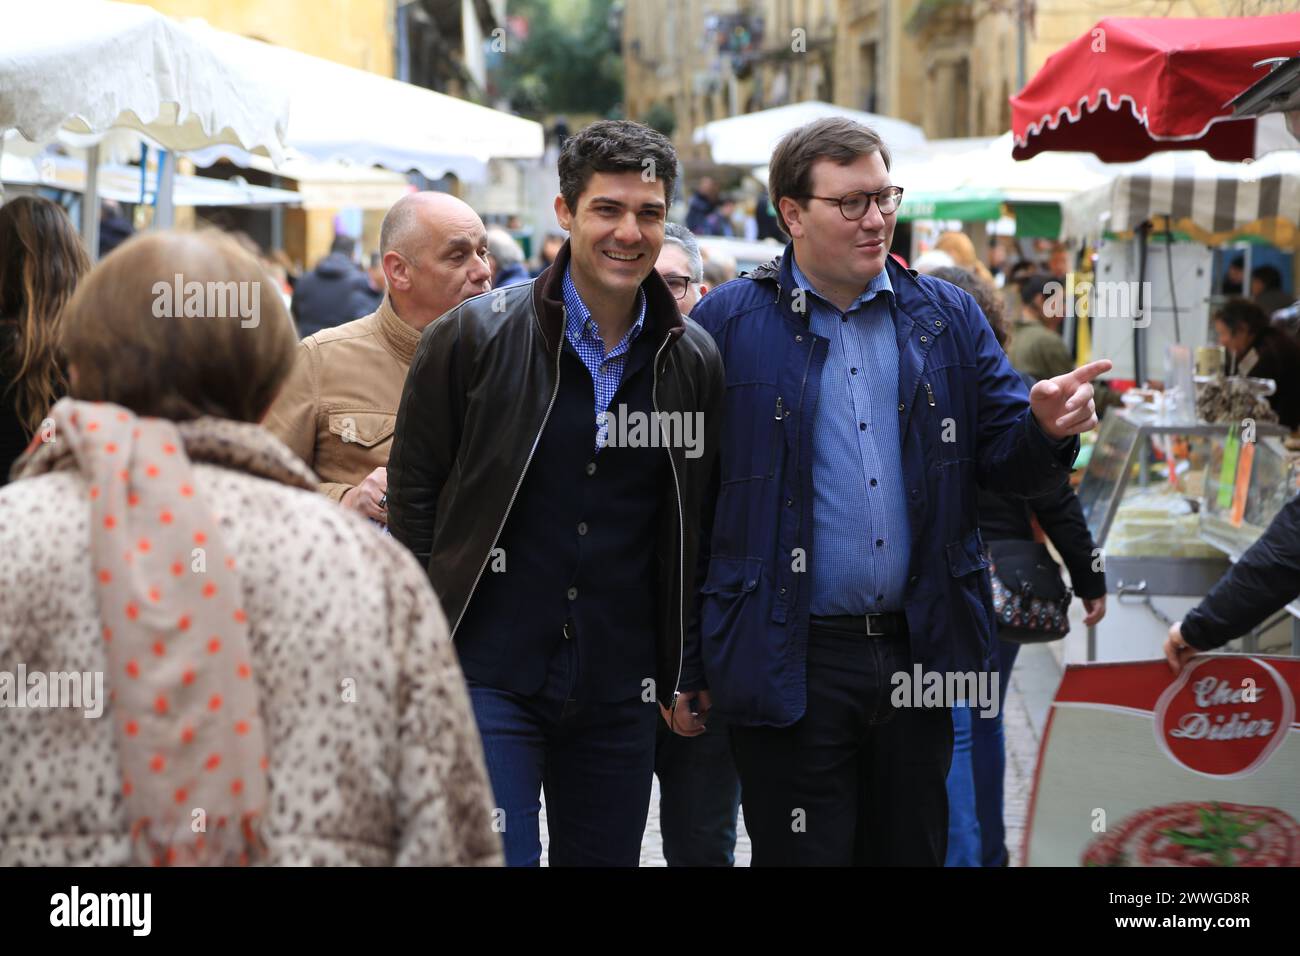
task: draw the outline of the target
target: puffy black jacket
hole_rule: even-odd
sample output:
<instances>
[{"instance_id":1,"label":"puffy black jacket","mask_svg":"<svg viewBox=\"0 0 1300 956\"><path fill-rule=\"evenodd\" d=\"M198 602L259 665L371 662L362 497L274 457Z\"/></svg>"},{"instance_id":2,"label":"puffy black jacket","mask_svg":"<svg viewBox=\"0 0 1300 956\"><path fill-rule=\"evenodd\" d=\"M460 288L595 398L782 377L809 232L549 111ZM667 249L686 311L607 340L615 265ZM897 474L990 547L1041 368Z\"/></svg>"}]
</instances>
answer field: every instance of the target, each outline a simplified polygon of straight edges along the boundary
<instances>
[{"instance_id":1,"label":"puffy black jacket","mask_svg":"<svg viewBox=\"0 0 1300 956\"><path fill-rule=\"evenodd\" d=\"M321 330L341 325L358 317L352 312L354 292L369 287L365 275L355 263L341 253L331 253L319 262L314 270L300 278L295 287L291 305L291 312L297 325L300 336L304 338Z\"/></svg>"},{"instance_id":2,"label":"puffy black jacket","mask_svg":"<svg viewBox=\"0 0 1300 956\"><path fill-rule=\"evenodd\" d=\"M451 626L453 639L513 506L557 395L565 319L561 283L571 255L566 241L552 266L536 279L471 298L428 326L422 336L403 389L387 471L389 526L392 536L409 548L426 569ZM642 285L648 300L647 328L664 330L653 363L655 409L670 415L703 413L703 453L689 459L683 446L669 447L672 481L664 487L656 539L645 544L655 549L658 590L656 595L657 697L667 707L681 681L685 629L695 593L685 574L695 572L701 506L717 448L724 393L724 374L717 346L701 327L679 315L675 299L654 270Z\"/></svg>"},{"instance_id":3,"label":"puffy black jacket","mask_svg":"<svg viewBox=\"0 0 1300 956\"><path fill-rule=\"evenodd\" d=\"M1212 650L1250 631L1300 594L1300 497L1293 497L1279 512L1264 533L1214 586L1206 597L1186 615L1182 623L1181 635L1188 644L1201 650Z\"/></svg>"}]
</instances>

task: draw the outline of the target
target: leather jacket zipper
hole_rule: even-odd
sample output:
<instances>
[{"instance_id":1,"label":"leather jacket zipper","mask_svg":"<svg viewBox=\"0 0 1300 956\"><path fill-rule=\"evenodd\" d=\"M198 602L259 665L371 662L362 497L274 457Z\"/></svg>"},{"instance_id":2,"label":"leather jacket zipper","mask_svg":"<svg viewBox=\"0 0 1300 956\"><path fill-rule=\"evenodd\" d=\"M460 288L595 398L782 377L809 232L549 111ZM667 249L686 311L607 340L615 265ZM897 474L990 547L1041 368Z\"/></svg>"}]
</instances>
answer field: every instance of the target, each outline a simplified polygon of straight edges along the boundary
<instances>
[{"instance_id":1,"label":"leather jacket zipper","mask_svg":"<svg viewBox=\"0 0 1300 956\"><path fill-rule=\"evenodd\" d=\"M678 535L679 551L679 612L678 617L679 639L679 666L674 685L674 692L672 698L672 709L675 709L678 696L684 660L685 628L684 601L684 583L685 579L684 556L684 510L682 501L678 474L670 443L665 442L673 477L679 523ZM669 334L659 348L654 361L654 376L652 386L652 407L655 413L655 422L663 422L659 415L659 405L657 399L657 388L659 380L660 368L659 359L673 337Z\"/></svg>"},{"instance_id":2,"label":"leather jacket zipper","mask_svg":"<svg viewBox=\"0 0 1300 956\"><path fill-rule=\"evenodd\" d=\"M555 358L555 385L540 427L530 449L528 457L521 472L491 544L455 624L452 628L450 637L453 641L460 624L469 607L478 584L504 529L505 524L524 480L556 401L560 384L561 359L563 351L563 331L567 326L567 308L562 308L561 336Z\"/></svg>"}]
</instances>

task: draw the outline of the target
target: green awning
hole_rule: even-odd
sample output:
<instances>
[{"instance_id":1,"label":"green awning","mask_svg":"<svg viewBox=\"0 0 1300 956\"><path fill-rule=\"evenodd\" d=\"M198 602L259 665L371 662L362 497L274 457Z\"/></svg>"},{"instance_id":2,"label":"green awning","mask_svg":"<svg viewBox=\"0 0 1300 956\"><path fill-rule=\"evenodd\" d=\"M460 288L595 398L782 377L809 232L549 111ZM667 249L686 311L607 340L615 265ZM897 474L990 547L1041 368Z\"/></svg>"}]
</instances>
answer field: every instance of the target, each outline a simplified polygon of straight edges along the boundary
<instances>
[{"instance_id":1,"label":"green awning","mask_svg":"<svg viewBox=\"0 0 1300 956\"><path fill-rule=\"evenodd\" d=\"M909 191L905 193L897 215L900 221L923 220L991 221L1001 218L1004 199L1001 191L983 190L955 190L946 192Z\"/></svg>"},{"instance_id":2,"label":"green awning","mask_svg":"<svg viewBox=\"0 0 1300 956\"><path fill-rule=\"evenodd\" d=\"M1011 211L1016 221L1016 229L1015 234L1017 238L1042 238L1057 239L1060 235L1062 216L1059 203L1016 203L1011 205Z\"/></svg>"}]
</instances>

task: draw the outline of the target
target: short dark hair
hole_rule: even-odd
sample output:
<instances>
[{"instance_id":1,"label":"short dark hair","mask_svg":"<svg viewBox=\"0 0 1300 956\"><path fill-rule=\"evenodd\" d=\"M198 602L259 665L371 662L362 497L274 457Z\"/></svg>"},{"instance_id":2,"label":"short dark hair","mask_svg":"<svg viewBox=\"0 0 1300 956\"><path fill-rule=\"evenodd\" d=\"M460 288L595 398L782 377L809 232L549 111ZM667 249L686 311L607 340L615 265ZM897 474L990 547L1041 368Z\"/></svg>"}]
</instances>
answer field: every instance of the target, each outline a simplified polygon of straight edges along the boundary
<instances>
[{"instance_id":1,"label":"short dark hair","mask_svg":"<svg viewBox=\"0 0 1300 956\"><path fill-rule=\"evenodd\" d=\"M650 172L652 176L663 184L665 205L671 204L677 173L677 155L671 142L664 136L651 128L629 120L602 120L591 124L565 140L558 162L560 191L571 213L576 211L579 198L594 173Z\"/></svg>"},{"instance_id":2,"label":"short dark hair","mask_svg":"<svg viewBox=\"0 0 1300 956\"><path fill-rule=\"evenodd\" d=\"M1049 282L1055 281L1053 277L1040 273L1035 273L1022 281L1020 288L1021 302L1027 305L1032 304L1037 295L1046 295L1045 288Z\"/></svg>"},{"instance_id":3,"label":"short dark hair","mask_svg":"<svg viewBox=\"0 0 1300 956\"><path fill-rule=\"evenodd\" d=\"M1223 323L1231 333L1246 329L1254 338L1271 327L1269 315L1259 306L1246 298L1234 296L1227 299L1214 314L1213 319Z\"/></svg>"},{"instance_id":4,"label":"short dark hair","mask_svg":"<svg viewBox=\"0 0 1300 956\"><path fill-rule=\"evenodd\" d=\"M1003 311L1003 301L992 286L968 270L954 266L944 266L930 272L929 276L949 282L968 292L974 299L990 325L999 345L1005 349L1006 339Z\"/></svg>"},{"instance_id":5,"label":"short dark hair","mask_svg":"<svg viewBox=\"0 0 1300 956\"><path fill-rule=\"evenodd\" d=\"M786 134L777 145L769 164L769 194L780 227L788 236L789 232L780 209L780 199L787 197L794 199L803 206L812 188L812 167L818 160L828 159L842 166L851 164L864 155L879 152L887 170L891 164L890 152L877 132L864 124L842 117L827 117L809 123Z\"/></svg>"},{"instance_id":6,"label":"short dark hair","mask_svg":"<svg viewBox=\"0 0 1300 956\"><path fill-rule=\"evenodd\" d=\"M1281 289L1282 277L1278 269L1271 265L1265 264L1253 269L1251 275L1252 280L1259 279L1263 281L1266 289Z\"/></svg>"},{"instance_id":7,"label":"short dark hair","mask_svg":"<svg viewBox=\"0 0 1300 956\"><path fill-rule=\"evenodd\" d=\"M336 253L341 253L350 258L353 256L356 245L356 240L349 236L340 234L335 236L330 249L331 254Z\"/></svg>"}]
</instances>

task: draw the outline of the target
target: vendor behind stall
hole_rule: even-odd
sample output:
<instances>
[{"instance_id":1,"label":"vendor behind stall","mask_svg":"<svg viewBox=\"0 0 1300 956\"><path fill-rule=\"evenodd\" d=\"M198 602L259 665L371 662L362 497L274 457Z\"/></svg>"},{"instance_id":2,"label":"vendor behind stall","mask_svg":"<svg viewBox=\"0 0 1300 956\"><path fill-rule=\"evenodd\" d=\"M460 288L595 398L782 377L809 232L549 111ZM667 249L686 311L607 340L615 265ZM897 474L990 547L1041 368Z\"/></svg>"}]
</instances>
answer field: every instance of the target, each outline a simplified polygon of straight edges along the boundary
<instances>
[{"instance_id":1,"label":"vendor behind stall","mask_svg":"<svg viewBox=\"0 0 1300 956\"><path fill-rule=\"evenodd\" d=\"M1271 379L1276 382L1276 391L1268 400L1284 426L1293 430L1300 426L1300 343L1272 327L1268 316L1259 306L1243 298L1234 297L1227 300L1213 317L1219 341L1229 352L1229 370L1241 375Z\"/></svg>"}]
</instances>

